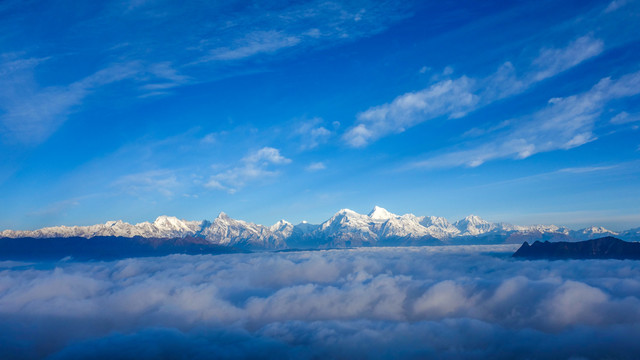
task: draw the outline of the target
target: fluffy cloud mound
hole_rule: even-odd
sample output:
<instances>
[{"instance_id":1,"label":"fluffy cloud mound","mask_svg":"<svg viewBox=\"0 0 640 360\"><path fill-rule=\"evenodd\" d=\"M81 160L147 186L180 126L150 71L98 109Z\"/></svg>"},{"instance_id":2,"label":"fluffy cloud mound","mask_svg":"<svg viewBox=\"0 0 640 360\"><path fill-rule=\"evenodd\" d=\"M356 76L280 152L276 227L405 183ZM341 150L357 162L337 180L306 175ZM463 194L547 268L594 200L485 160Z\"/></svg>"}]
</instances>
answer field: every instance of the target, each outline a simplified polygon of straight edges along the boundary
<instances>
[{"instance_id":1,"label":"fluffy cloud mound","mask_svg":"<svg viewBox=\"0 0 640 360\"><path fill-rule=\"evenodd\" d=\"M520 261L509 258L514 246L491 246L350 249L320 251L188 256L130 259L113 262L34 264L0 262L0 357L69 359L92 358L288 358L504 358L633 358L640 350L636 335L640 329L640 263L632 261L600 260L578 261Z\"/></svg>"}]
</instances>

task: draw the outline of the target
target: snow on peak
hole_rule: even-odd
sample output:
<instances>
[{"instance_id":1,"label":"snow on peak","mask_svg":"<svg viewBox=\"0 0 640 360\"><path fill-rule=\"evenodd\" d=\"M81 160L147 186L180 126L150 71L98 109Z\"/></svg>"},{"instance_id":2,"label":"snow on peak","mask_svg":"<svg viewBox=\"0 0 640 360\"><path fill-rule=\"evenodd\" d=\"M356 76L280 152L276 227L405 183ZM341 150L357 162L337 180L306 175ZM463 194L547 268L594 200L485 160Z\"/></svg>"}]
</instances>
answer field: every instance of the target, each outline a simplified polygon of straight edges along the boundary
<instances>
[{"instance_id":1,"label":"snow on peak","mask_svg":"<svg viewBox=\"0 0 640 360\"><path fill-rule=\"evenodd\" d=\"M270 227L270 230L273 231L284 231L288 229L293 227L293 225L285 220L281 219L283 220L280 220Z\"/></svg>"},{"instance_id":2,"label":"snow on peak","mask_svg":"<svg viewBox=\"0 0 640 360\"><path fill-rule=\"evenodd\" d=\"M323 224L339 223L345 222L356 221L364 221L369 218L365 215L360 214L352 210L344 208L340 210L333 215L330 219L326 220Z\"/></svg>"},{"instance_id":3,"label":"snow on peak","mask_svg":"<svg viewBox=\"0 0 640 360\"><path fill-rule=\"evenodd\" d=\"M475 215L470 215L454 223L454 226L460 230L463 235L477 235L489 232L496 228L495 224L492 224L479 217Z\"/></svg>"},{"instance_id":4,"label":"snow on peak","mask_svg":"<svg viewBox=\"0 0 640 360\"><path fill-rule=\"evenodd\" d=\"M450 223L447 219L443 217L431 216L426 216L417 218L420 225L424 227L428 230L430 235L437 238L445 238L454 236L459 234L460 230Z\"/></svg>"},{"instance_id":5,"label":"snow on peak","mask_svg":"<svg viewBox=\"0 0 640 360\"><path fill-rule=\"evenodd\" d=\"M285 220L279 220L279 221L272 225L271 226L272 229L278 229L289 226L293 226L291 223Z\"/></svg>"},{"instance_id":6,"label":"snow on peak","mask_svg":"<svg viewBox=\"0 0 640 360\"><path fill-rule=\"evenodd\" d=\"M200 228L201 223L196 221L189 221L181 220L176 217L163 215L158 217L152 224L155 231L159 234L165 234L173 236L176 235L183 236L189 234L189 235L198 231ZM144 224L139 224L135 226L144 226Z\"/></svg>"},{"instance_id":7,"label":"snow on peak","mask_svg":"<svg viewBox=\"0 0 640 360\"><path fill-rule=\"evenodd\" d=\"M157 226L162 225L174 225L179 224L182 222L176 217L169 216L163 215L160 216L155 219L154 224L155 225Z\"/></svg>"},{"instance_id":8,"label":"snow on peak","mask_svg":"<svg viewBox=\"0 0 640 360\"><path fill-rule=\"evenodd\" d=\"M230 218L226 213L221 211L216 218L217 219L223 220L230 219Z\"/></svg>"},{"instance_id":9,"label":"snow on peak","mask_svg":"<svg viewBox=\"0 0 640 360\"><path fill-rule=\"evenodd\" d=\"M355 215L353 214L361 215L356 212L350 209L344 208L342 209L341 209L334 215L343 215L341 214L350 215Z\"/></svg>"},{"instance_id":10,"label":"snow on peak","mask_svg":"<svg viewBox=\"0 0 640 360\"><path fill-rule=\"evenodd\" d=\"M476 215L473 215L473 214L464 218L463 221L469 224L476 225L483 225L488 224L490 223Z\"/></svg>"},{"instance_id":11,"label":"snow on peak","mask_svg":"<svg viewBox=\"0 0 640 360\"><path fill-rule=\"evenodd\" d=\"M368 215L370 218L378 220L386 220L397 217L398 216L394 214L381 207L377 206L375 206L371 212Z\"/></svg>"},{"instance_id":12,"label":"snow on peak","mask_svg":"<svg viewBox=\"0 0 640 360\"><path fill-rule=\"evenodd\" d=\"M592 226L582 230L582 233L599 234L617 234L616 232L612 231L600 226Z\"/></svg>"},{"instance_id":13,"label":"snow on peak","mask_svg":"<svg viewBox=\"0 0 640 360\"><path fill-rule=\"evenodd\" d=\"M332 217L319 226L319 231L324 234L333 236L337 234L347 234L356 233L358 234L365 233L370 237L372 233L369 227L371 220L368 216L360 214L350 209L341 209Z\"/></svg>"}]
</instances>

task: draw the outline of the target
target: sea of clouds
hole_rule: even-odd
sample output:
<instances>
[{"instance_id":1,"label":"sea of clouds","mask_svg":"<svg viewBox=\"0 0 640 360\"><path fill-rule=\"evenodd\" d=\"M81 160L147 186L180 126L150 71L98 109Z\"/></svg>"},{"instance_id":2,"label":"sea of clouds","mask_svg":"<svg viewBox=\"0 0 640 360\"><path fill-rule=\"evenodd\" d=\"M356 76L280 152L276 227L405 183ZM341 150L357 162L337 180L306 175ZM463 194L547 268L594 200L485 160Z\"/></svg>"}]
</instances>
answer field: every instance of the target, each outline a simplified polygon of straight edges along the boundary
<instances>
[{"instance_id":1,"label":"sea of clouds","mask_svg":"<svg viewBox=\"0 0 640 360\"><path fill-rule=\"evenodd\" d=\"M635 358L640 352L640 262L613 260L528 261L511 259L515 247L502 245L398 248L370 248L338 250L189 256L177 255L155 258L138 258L107 262L76 262L38 263L0 262L0 358L103 359L242 358L437 358L448 359L577 358Z\"/></svg>"}]
</instances>

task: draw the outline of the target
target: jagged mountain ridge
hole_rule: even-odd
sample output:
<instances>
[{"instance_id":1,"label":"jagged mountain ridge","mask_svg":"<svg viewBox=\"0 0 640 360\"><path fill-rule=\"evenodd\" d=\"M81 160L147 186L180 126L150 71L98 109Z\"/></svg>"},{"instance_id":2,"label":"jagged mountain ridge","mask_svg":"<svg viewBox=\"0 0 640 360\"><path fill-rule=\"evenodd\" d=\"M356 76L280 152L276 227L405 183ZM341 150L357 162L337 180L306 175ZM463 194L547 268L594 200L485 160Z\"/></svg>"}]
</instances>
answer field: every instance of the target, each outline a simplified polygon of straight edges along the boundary
<instances>
[{"instance_id":1,"label":"jagged mountain ridge","mask_svg":"<svg viewBox=\"0 0 640 360\"><path fill-rule=\"evenodd\" d=\"M275 249L303 247L318 248L360 246L418 245L469 243L519 243L524 238L551 240L576 241L605 236L615 236L632 241L640 240L640 228L617 233L601 227L590 227L576 231L553 225L522 226L503 223L490 223L473 214L453 223L442 217L430 216L417 216L412 214L396 215L377 205L369 214L365 215L343 208L326 221L318 225L303 222L295 226L283 219L270 227L231 218L224 213L220 213L214 221L189 221L167 216L160 216L153 222L144 222L133 225L119 220L91 226L59 226L30 231L7 230L0 232L0 237L9 238L59 238L75 237L88 238L110 236L170 239L190 237L203 238L212 244L231 247Z\"/></svg>"}]
</instances>

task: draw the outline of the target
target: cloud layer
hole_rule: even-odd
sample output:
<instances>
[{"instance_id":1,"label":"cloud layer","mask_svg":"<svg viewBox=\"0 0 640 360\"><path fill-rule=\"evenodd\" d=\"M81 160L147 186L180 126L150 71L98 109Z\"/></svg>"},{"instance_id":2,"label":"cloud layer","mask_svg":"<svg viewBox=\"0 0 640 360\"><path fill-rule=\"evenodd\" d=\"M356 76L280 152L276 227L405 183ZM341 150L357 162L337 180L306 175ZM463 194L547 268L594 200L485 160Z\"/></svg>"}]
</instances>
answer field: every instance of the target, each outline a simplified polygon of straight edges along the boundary
<instances>
[{"instance_id":1,"label":"cloud layer","mask_svg":"<svg viewBox=\"0 0 640 360\"><path fill-rule=\"evenodd\" d=\"M0 263L0 321L5 329L0 336L0 357L31 358L50 356L55 359L96 357L101 358L211 358L238 358L255 357L296 358L333 357L342 358L577 358L632 358L640 349L635 337L640 324L640 263L629 261L517 261L510 258L513 246L466 247L381 248L279 253L238 254L214 256L176 256L94 263L67 263L28 265L11 262Z\"/></svg>"}]
</instances>

